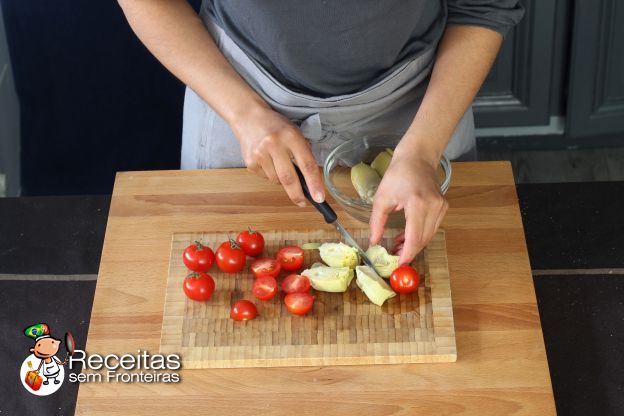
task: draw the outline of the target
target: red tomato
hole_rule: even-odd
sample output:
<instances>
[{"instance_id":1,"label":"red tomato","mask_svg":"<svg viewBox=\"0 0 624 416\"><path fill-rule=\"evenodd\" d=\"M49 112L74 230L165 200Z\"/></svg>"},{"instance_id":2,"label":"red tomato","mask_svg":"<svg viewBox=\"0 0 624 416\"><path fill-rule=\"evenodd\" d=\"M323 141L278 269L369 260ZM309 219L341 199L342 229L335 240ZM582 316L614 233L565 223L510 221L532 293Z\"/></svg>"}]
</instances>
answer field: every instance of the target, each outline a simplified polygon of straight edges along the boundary
<instances>
[{"instance_id":1,"label":"red tomato","mask_svg":"<svg viewBox=\"0 0 624 416\"><path fill-rule=\"evenodd\" d=\"M312 309L315 297L307 293L290 293L285 296L284 300L287 310L291 313L295 315L305 315Z\"/></svg>"},{"instance_id":2,"label":"red tomato","mask_svg":"<svg viewBox=\"0 0 624 416\"><path fill-rule=\"evenodd\" d=\"M302 268L303 263L304 259L304 250L296 246L289 246L280 249L277 254L277 259L281 265L282 269L289 271L296 271Z\"/></svg>"},{"instance_id":3,"label":"red tomato","mask_svg":"<svg viewBox=\"0 0 624 416\"><path fill-rule=\"evenodd\" d=\"M188 246L183 253L183 262L189 269L195 272L207 272L213 265L215 257L211 248L203 245L200 241L196 241L195 243Z\"/></svg>"},{"instance_id":4,"label":"red tomato","mask_svg":"<svg viewBox=\"0 0 624 416\"><path fill-rule=\"evenodd\" d=\"M284 292L288 294L291 293L304 293L309 291L311 285L310 281L308 277L297 274L291 274L283 280L281 285Z\"/></svg>"},{"instance_id":5,"label":"red tomato","mask_svg":"<svg viewBox=\"0 0 624 416\"><path fill-rule=\"evenodd\" d=\"M265 301L270 300L274 298L278 291L278 287L277 282L275 278L270 276L261 276L254 280L252 288L252 292L255 297L259 300Z\"/></svg>"},{"instance_id":6,"label":"red tomato","mask_svg":"<svg viewBox=\"0 0 624 416\"><path fill-rule=\"evenodd\" d=\"M265 245L265 241L263 236L260 232L254 231L249 227L249 230L240 233L237 237L236 241L241 248L247 256L255 257L262 253Z\"/></svg>"},{"instance_id":7,"label":"red tomato","mask_svg":"<svg viewBox=\"0 0 624 416\"><path fill-rule=\"evenodd\" d=\"M184 292L188 298L197 301L206 301L210 299L215 289L215 283L211 276L207 274L194 272L189 274L184 280L183 285Z\"/></svg>"},{"instance_id":8,"label":"red tomato","mask_svg":"<svg viewBox=\"0 0 624 416\"><path fill-rule=\"evenodd\" d=\"M390 277L390 285L397 293L401 293L405 294L410 293L417 291L419 284L419 275L417 271L409 265L402 265L395 269L392 273Z\"/></svg>"},{"instance_id":9,"label":"red tomato","mask_svg":"<svg viewBox=\"0 0 624 416\"><path fill-rule=\"evenodd\" d=\"M263 276L267 276L275 278L279 273L281 269L280 263L274 259L268 258L262 258L253 261L250 266L250 268L255 278L258 278Z\"/></svg>"},{"instance_id":10,"label":"red tomato","mask_svg":"<svg viewBox=\"0 0 624 416\"><path fill-rule=\"evenodd\" d=\"M239 300L232 305L230 313L231 318L236 321L240 321L253 320L257 315L257 310L254 304L247 300Z\"/></svg>"},{"instance_id":11,"label":"red tomato","mask_svg":"<svg viewBox=\"0 0 624 416\"><path fill-rule=\"evenodd\" d=\"M246 255L234 241L230 239L230 241L222 243L217 249L216 254L216 263L220 270L229 273L235 273L241 271L245 265L246 259Z\"/></svg>"}]
</instances>

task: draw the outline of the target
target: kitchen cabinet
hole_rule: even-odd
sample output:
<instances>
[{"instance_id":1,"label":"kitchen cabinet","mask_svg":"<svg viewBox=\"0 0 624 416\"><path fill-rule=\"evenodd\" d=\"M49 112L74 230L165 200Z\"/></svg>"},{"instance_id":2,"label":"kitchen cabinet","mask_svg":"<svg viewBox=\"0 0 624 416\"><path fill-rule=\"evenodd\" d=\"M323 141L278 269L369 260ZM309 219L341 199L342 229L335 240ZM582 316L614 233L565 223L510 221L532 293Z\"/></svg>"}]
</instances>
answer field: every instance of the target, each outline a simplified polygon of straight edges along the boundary
<instances>
[{"instance_id":1,"label":"kitchen cabinet","mask_svg":"<svg viewBox=\"0 0 624 416\"><path fill-rule=\"evenodd\" d=\"M539 125L547 124L549 117L549 102L552 84L550 75L553 65L553 53L555 33L556 0L524 0L526 10L525 17L518 25L507 34L499 55L474 104L475 118L478 127L497 127Z\"/></svg>"},{"instance_id":2,"label":"kitchen cabinet","mask_svg":"<svg viewBox=\"0 0 624 416\"><path fill-rule=\"evenodd\" d=\"M546 126L552 116L559 116L565 119L562 143L570 145L594 139L595 144L602 137L624 136L624 26L617 23L624 21L624 3L617 0L523 0L526 10L524 20L508 34L495 64L475 101L474 107L477 127L503 127Z\"/></svg>"},{"instance_id":3,"label":"kitchen cabinet","mask_svg":"<svg viewBox=\"0 0 624 416\"><path fill-rule=\"evenodd\" d=\"M624 24L624 2L617 0L577 0L572 35L572 43L569 91L569 105L567 121L567 132L572 137L586 137L594 135L624 133Z\"/></svg>"},{"instance_id":4,"label":"kitchen cabinet","mask_svg":"<svg viewBox=\"0 0 624 416\"><path fill-rule=\"evenodd\" d=\"M19 192L19 106L14 84L9 56L3 17L2 11L0 8L0 122L0 173L4 178L0 178L0 197L4 195L16 196Z\"/></svg>"},{"instance_id":5,"label":"kitchen cabinet","mask_svg":"<svg viewBox=\"0 0 624 416\"><path fill-rule=\"evenodd\" d=\"M20 104L1 107L20 110L20 125L19 156L12 156L12 160L19 161L20 193L26 196L110 193L116 171L139 169L151 170L179 168L184 85L173 76L154 58L133 33L116 1L81 1L37 2L18 0L0 0L10 54L14 84ZM0 143L0 159L5 155ZM4 127L0 114L0 130Z\"/></svg>"}]
</instances>

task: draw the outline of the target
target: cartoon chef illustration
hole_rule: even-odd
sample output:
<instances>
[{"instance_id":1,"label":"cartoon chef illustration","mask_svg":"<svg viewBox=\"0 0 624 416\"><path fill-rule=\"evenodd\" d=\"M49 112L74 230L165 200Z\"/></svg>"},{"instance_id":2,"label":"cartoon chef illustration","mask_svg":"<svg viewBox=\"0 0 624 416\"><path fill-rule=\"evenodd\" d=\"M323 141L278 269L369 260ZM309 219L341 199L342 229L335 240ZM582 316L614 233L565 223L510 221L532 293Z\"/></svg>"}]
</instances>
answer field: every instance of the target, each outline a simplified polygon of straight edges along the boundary
<instances>
[{"instance_id":1,"label":"cartoon chef illustration","mask_svg":"<svg viewBox=\"0 0 624 416\"><path fill-rule=\"evenodd\" d=\"M50 334L49 326L44 323L40 323L27 327L24 331L25 335L35 340L35 344L30 350L33 355L41 360L37 372L41 370L42 374L45 378L44 385L48 385L51 379L55 385L59 384L63 381L57 379L60 374L60 366L65 365L68 359L61 361L55 356L59 350L61 340L53 338Z\"/></svg>"}]
</instances>

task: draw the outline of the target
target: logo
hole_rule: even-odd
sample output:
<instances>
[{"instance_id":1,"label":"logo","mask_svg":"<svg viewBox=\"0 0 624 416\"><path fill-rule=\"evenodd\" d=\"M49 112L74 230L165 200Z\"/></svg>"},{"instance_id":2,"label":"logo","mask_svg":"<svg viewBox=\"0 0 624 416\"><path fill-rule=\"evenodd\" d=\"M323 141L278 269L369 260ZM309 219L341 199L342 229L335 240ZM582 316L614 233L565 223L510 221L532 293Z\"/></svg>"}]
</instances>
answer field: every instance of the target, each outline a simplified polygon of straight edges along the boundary
<instances>
[{"instance_id":1,"label":"logo","mask_svg":"<svg viewBox=\"0 0 624 416\"><path fill-rule=\"evenodd\" d=\"M59 339L54 338L50 333L50 327L45 323L39 323L28 327L24 330L24 334L35 342L30 349L31 354L27 357L22 364L20 372L20 379L25 389L34 395L45 396L55 393L63 384L65 377L65 366L74 351L74 342L72 334L67 331L64 341L66 352L64 360L59 359L57 355L63 342Z\"/></svg>"},{"instance_id":2,"label":"logo","mask_svg":"<svg viewBox=\"0 0 624 416\"><path fill-rule=\"evenodd\" d=\"M29 326L24 330L24 334L34 341L30 349L30 354L22 363L19 376L23 387L29 392L38 396L45 396L50 395L58 391L65 381L67 372L69 383L98 383L107 382L130 383L178 383L182 379L178 371L181 367L181 357L177 354L152 354L147 351L137 350L137 354L88 354L85 350L75 349L74 339L71 333L65 333L64 342L51 335L49 326L45 323L40 323Z\"/></svg>"}]
</instances>

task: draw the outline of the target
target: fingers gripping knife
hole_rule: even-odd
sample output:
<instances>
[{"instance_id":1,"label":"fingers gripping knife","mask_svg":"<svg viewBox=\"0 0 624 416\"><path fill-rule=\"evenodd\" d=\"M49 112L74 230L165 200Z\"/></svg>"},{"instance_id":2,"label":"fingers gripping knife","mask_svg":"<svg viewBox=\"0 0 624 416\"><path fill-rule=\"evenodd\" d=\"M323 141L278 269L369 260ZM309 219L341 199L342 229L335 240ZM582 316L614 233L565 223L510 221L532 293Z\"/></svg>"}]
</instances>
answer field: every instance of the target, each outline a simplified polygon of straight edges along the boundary
<instances>
[{"instance_id":1,"label":"fingers gripping knife","mask_svg":"<svg viewBox=\"0 0 624 416\"><path fill-rule=\"evenodd\" d=\"M313 199L308 188L303 175L299 168L295 165L293 165L298 176L305 197L323 216L327 224L333 224L344 239L346 244L355 248L365 264L373 269L378 275L378 273L373 264L365 253L346 229L341 224L338 220L337 215L335 212L327 202L319 203Z\"/></svg>"}]
</instances>

